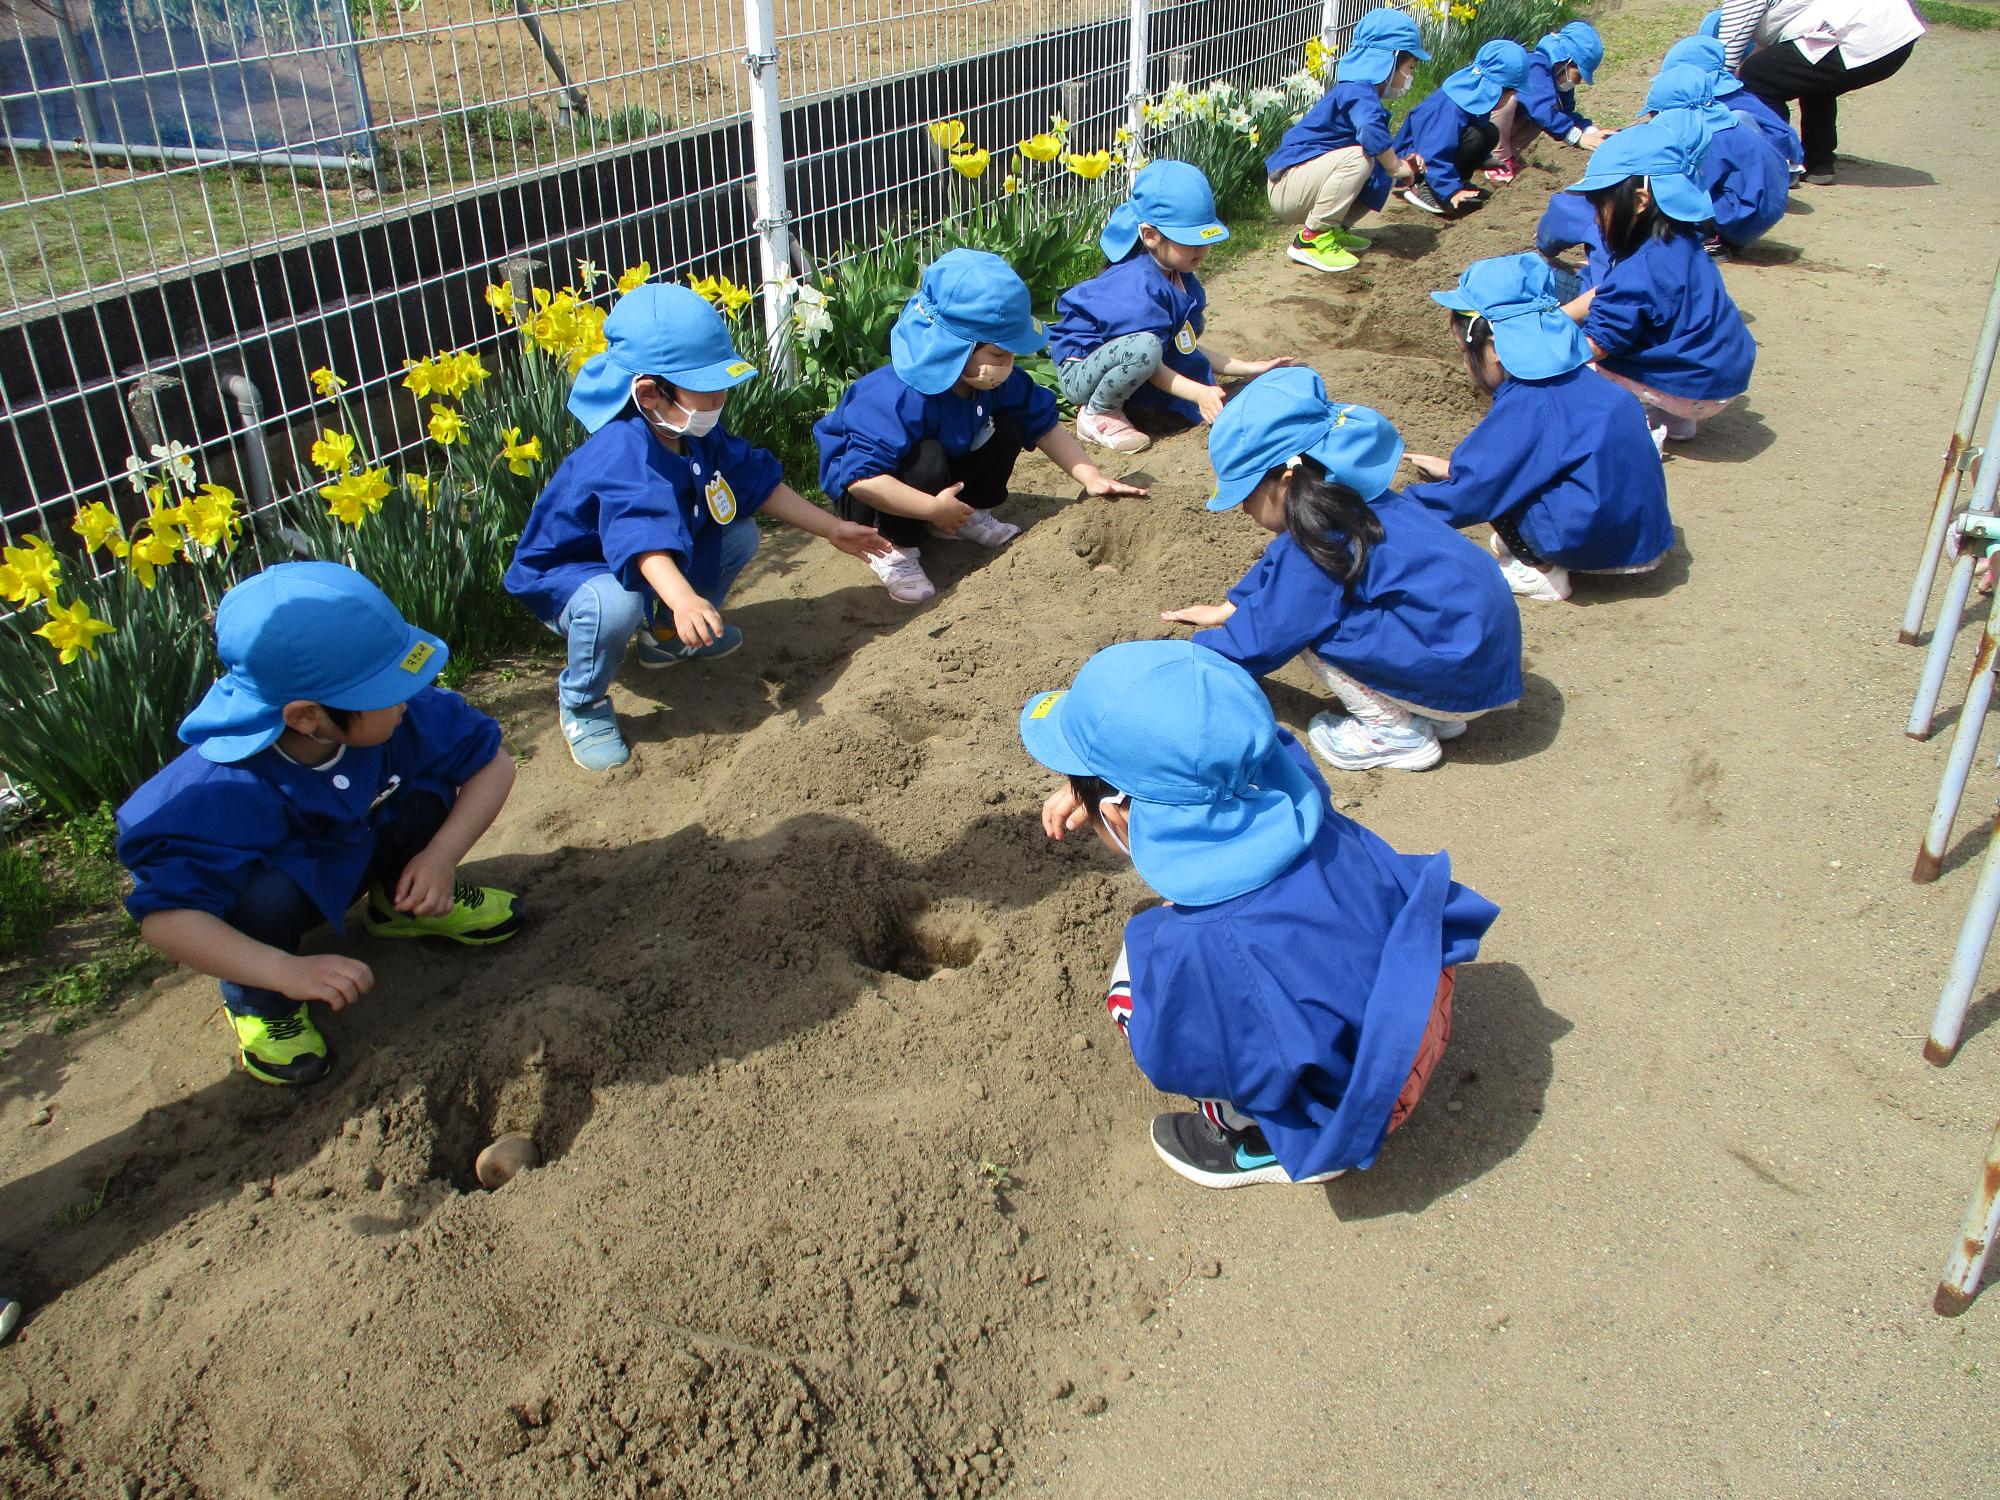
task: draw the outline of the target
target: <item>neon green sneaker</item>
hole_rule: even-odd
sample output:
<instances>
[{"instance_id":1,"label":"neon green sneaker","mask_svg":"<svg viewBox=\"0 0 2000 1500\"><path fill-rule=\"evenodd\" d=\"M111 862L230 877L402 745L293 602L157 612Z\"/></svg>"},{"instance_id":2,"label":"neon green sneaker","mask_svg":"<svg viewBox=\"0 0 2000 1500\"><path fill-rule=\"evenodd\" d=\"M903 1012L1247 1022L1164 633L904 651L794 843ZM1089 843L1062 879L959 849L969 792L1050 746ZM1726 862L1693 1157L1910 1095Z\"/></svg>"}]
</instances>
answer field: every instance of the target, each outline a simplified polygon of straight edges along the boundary
<instances>
[{"instance_id":1,"label":"neon green sneaker","mask_svg":"<svg viewBox=\"0 0 2000 1500\"><path fill-rule=\"evenodd\" d=\"M1355 255L1335 243L1328 231L1321 231L1310 242L1297 235L1287 248L1287 257L1293 261L1322 272L1335 273L1353 269L1360 263Z\"/></svg>"},{"instance_id":2,"label":"neon green sneaker","mask_svg":"<svg viewBox=\"0 0 2000 1500\"><path fill-rule=\"evenodd\" d=\"M1315 239L1322 240L1330 239L1338 247L1357 255L1371 248L1373 241L1368 237L1338 226L1320 230Z\"/></svg>"},{"instance_id":3,"label":"neon green sneaker","mask_svg":"<svg viewBox=\"0 0 2000 1500\"><path fill-rule=\"evenodd\" d=\"M490 945L507 940L519 930L526 915L515 894L458 881L453 888L454 907L441 916L417 916L396 911L390 897L379 885L372 888L363 913L364 926L372 936L387 938L443 938L467 945Z\"/></svg>"},{"instance_id":4,"label":"neon green sneaker","mask_svg":"<svg viewBox=\"0 0 2000 1500\"><path fill-rule=\"evenodd\" d=\"M312 1021L304 1003L288 1016L268 1017L232 1012L228 1015L236 1037L243 1067L254 1079L277 1086L300 1086L318 1082L329 1070L329 1053L325 1040Z\"/></svg>"}]
</instances>

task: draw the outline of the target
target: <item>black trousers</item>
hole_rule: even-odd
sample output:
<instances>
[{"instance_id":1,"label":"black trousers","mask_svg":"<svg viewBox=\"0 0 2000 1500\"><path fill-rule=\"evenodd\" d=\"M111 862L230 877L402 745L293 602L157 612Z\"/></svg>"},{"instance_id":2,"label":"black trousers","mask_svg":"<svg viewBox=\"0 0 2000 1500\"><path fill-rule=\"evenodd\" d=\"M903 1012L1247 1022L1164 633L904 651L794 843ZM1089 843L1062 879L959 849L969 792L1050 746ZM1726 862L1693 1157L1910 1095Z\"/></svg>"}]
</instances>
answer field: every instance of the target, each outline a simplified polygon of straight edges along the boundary
<instances>
[{"instance_id":1,"label":"black trousers","mask_svg":"<svg viewBox=\"0 0 2000 1500\"><path fill-rule=\"evenodd\" d=\"M1452 158L1460 180L1465 187L1474 187L1474 175L1485 163L1499 140L1499 129L1488 117L1469 122L1463 129Z\"/></svg>"},{"instance_id":2,"label":"black trousers","mask_svg":"<svg viewBox=\"0 0 2000 1500\"><path fill-rule=\"evenodd\" d=\"M1914 41L1862 67L1848 68L1836 47L1815 63L1808 62L1795 43L1787 42L1758 50L1746 59L1739 72L1745 87L1782 116L1789 119L1788 100L1799 100L1799 125L1806 172L1832 172L1837 145L1837 99L1840 94L1882 81L1898 72L1914 53Z\"/></svg>"},{"instance_id":3,"label":"black trousers","mask_svg":"<svg viewBox=\"0 0 2000 1500\"><path fill-rule=\"evenodd\" d=\"M895 476L915 489L935 494L956 482L964 485L957 498L977 510L989 510L1003 504L1010 492L1011 474L1024 448L1023 432L1013 417L998 415L990 437L977 448L952 458L937 441L926 439L915 446ZM897 547L920 545L928 536L928 523L924 520L878 511L848 491L839 498L839 513L846 519L875 528Z\"/></svg>"}]
</instances>

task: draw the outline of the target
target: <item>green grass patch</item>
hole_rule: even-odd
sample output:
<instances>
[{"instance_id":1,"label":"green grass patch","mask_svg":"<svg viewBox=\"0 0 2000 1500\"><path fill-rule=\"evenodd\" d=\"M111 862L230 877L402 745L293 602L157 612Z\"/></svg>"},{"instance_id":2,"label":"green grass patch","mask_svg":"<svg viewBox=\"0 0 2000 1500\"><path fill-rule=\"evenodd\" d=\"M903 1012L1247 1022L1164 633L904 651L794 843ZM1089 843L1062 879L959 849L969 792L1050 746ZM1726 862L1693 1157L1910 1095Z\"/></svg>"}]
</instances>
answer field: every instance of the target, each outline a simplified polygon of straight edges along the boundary
<instances>
[{"instance_id":1,"label":"green grass patch","mask_svg":"<svg viewBox=\"0 0 2000 1500\"><path fill-rule=\"evenodd\" d=\"M2000 29L2000 10L1972 4L1957 3L1953 0L1916 0L1913 7L1920 19L1929 25L1939 25L1968 30L1989 30Z\"/></svg>"}]
</instances>

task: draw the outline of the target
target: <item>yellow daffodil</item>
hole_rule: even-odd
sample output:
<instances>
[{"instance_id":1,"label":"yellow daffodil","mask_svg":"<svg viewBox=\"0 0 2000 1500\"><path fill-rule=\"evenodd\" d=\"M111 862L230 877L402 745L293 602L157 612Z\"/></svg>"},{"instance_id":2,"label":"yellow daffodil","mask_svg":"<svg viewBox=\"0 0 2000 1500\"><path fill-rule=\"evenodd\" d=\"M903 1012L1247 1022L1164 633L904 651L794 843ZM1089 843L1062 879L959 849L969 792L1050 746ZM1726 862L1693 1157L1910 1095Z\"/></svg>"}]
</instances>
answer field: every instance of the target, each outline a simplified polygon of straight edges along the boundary
<instances>
[{"instance_id":1,"label":"yellow daffodil","mask_svg":"<svg viewBox=\"0 0 2000 1500\"><path fill-rule=\"evenodd\" d=\"M1109 150L1099 150L1091 153L1067 153L1063 159L1064 165L1072 173L1086 180L1095 180L1103 176L1110 168L1113 158Z\"/></svg>"},{"instance_id":2,"label":"yellow daffodil","mask_svg":"<svg viewBox=\"0 0 2000 1500\"><path fill-rule=\"evenodd\" d=\"M440 356L437 361L439 373L434 385L437 393L455 399L490 377L479 355L468 350Z\"/></svg>"},{"instance_id":3,"label":"yellow daffodil","mask_svg":"<svg viewBox=\"0 0 2000 1500\"><path fill-rule=\"evenodd\" d=\"M49 605L47 621L33 633L45 640L58 651L61 663L68 666L79 654L93 654L97 637L113 632L114 627L92 615L87 604L80 599L67 606Z\"/></svg>"},{"instance_id":4,"label":"yellow daffodil","mask_svg":"<svg viewBox=\"0 0 2000 1500\"><path fill-rule=\"evenodd\" d=\"M1060 140L1066 140L1071 128L1071 122L1059 113L1055 113L1050 116L1050 130Z\"/></svg>"},{"instance_id":5,"label":"yellow daffodil","mask_svg":"<svg viewBox=\"0 0 2000 1500\"><path fill-rule=\"evenodd\" d=\"M391 488L387 469L378 467L345 476L318 491L327 500L329 516L349 525L359 527L365 516L379 512Z\"/></svg>"},{"instance_id":6,"label":"yellow daffodil","mask_svg":"<svg viewBox=\"0 0 2000 1500\"><path fill-rule=\"evenodd\" d=\"M1002 187L1003 194L1010 195L1017 193L1021 187L1020 178L1015 174L1010 172L1003 178Z\"/></svg>"},{"instance_id":7,"label":"yellow daffodil","mask_svg":"<svg viewBox=\"0 0 2000 1500\"><path fill-rule=\"evenodd\" d=\"M404 365L406 373L403 384L415 397L421 400L433 394L437 387L439 371L435 362L428 358L420 361L405 358Z\"/></svg>"},{"instance_id":8,"label":"yellow daffodil","mask_svg":"<svg viewBox=\"0 0 2000 1500\"><path fill-rule=\"evenodd\" d=\"M441 446L448 447L462 440L465 432L464 424L457 410L451 407L434 403L431 408L428 430L430 438Z\"/></svg>"},{"instance_id":9,"label":"yellow daffodil","mask_svg":"<svg viewBox=\"0 0 2000 1500\"><path fill-rule=\"evenodd\" d=\"M712 278L705 278L709 289L704 293L726 317L734 318L740 315L753 299L754 295L750 288L738 285L725 275ZM695 290L702 291L702 286L696 285Z\"/></svg>"},{"instance_id":10,"label":"yellow daffodil","mask_svg":"<svg viewBox=\"0 0 2000 1500\"><path fill-rule=\"evenodd\" d=\"M991 154L986 148L960 148L950 153L948 160L953 169L968 179L976 179L988 169Z\"/></svg>"},{"instance_id":11,"label":"yellow daffodil","mask_svg":"<svg viewBox=\"0 0 2000 1500\"><path fill-rule=\"evenodd\" d=\"M949 154L958 148L966 133L966 126L962 120L954 118L930 123L926 128L935 146Z\"/></svg>"},{"instance_id":12,"label":"yellow daffodil","mask_svg":"<svg viewBox=\"0 0 2000 1500\"><path fill-rule=\"evenodd\" d=\"M232 539L240 532L239 499L233 491L219 484L208 482L201 485L198 495L183 504L187 539L205 547L214 548Z\"/></svg>"},{"instance_id":13,"label":"yellow daffodil","mask_svg":"<svg viewBox=\"0 0 2000 1500\"><path fill-rule=\"evenodd\" d=\"M1128 126L1120 125L1114 133L1114 144L1120 147L1129 144L1133 137L1132 132Z\"/></svg>"},{"instance_id":14,"label":"yellow daffodil","mask_svg":"<svg viewBox=\"0 0 2000 1500\"><path fill-rule=\"evenodd\" d=\"M406 486L427 512L435 506L435 487L428 475L417 473L405 475L404 481Z\"/></svg>"},{"instance_id":15,"label":"yellow daffodil","mask_svg":"<svg viewBox=\"0 0 2000 1500\"><path fill-rule=\"evenodd\" d=\"M484 300L489 307L498 317L511 320L515 314L516 298L511 283L488 284L484 292Z\"/></svg>"},{"instance_id":16,"label":"yellow daffodil","mask_svg":"<svg viewBox=\"0 0 2000 1500\"><path fill-rule=\"evenodd\" d=\"M1475 6L1468 4L1456 4L1450 6L1448 13L1451 20L1461 23L1468 22L1475 18L1477 12Z\"/></svg>"},{"instance_id":17,"label":"yellow daffodil","mask_svg":"<svg viewBox=\"0 0 2000 1500\"><path fill-rule=\"evenodd\" d=\"M1061 152L1062 144L1056 135L1044 132L1017 143L1017 148L1021 155L1035 162L1046 163L1053 161Z\"/></svg>"},{"instance_id":18,"label":"yellow daffodil","mask_svg":"<svg viewBox=\"0 0 2000 1500\"><path fill-rule=\"evenodd\" d=\"M322 366L310 372L309 378L319 395L330 398L345 388L348 382L327 367Z\"/></svg>"},{"instance_id":19,"label":"yellow daffodil","mask_svg":"<svg viewBox=\"0 0 2000 1500\"><path fill-rule=\"evenodd\" d=\"M647 282L651 278L652 270L649 262L643 260L628 269L617 279L616 286L620 296L628 294Z\"/></svg>"},{"instance_id":20,"label":"yellow daffodil","mask_svg":"<svg viewBox=\"0 0 2000 1500\"><path fill-rule=\"evenodd\" d=\"M163 486L148 491L150 508L144 524L151 530L161 534L178 529L186 523L186 504L178 503L170 506L165 503L165 490Z\"/></svg>"},{"instance_id":21,"label":"yellow daffodil","mask_svg":"<svg viewBox=\"0 0 2000 1500\"><path fill-rule=\"evenodd\" d=\"M326 473L341 473L349 466L356 448L356 439L350 434L325 427L311 447L309 456L312 463Z\"/></svg>"},{"instance_id":22,"label":"yellow daffodil","mask_svg":"<svg viewBox=\"0 0 2000 1500\"><path fill-rule=\"evenodd\" d=\"M718 278L711 276L693 278L688 284L690 289L697 295L711 302L715 302L718 292Z\"/></svg>"},{"instance_id":23,"label":"yellow daffodil","mask_svg":"<svg viewBox=\"0 0 2000 1500\"><path fill-rule=\"evenodd\" d=\"M1311 37L1305 42L1304 57L1304 67L1307 72L1316 76L1321 76L1329 60L1329 53L1322 39L1318 37Z\"/></svg>"},{"instance_id":24,"label":"yellow daffodil","mask_svg":"<svg viewBox=\"0 0 2000 1500\"><path fill-rule=\"evenodd\" d=\"M506 460L512 473L526 476L542 458L541 440L538 435L521 442L519 427L505 429L501 457Z\"/></svg>"},{"instance_id":25,"label":"yellow daffodil","mask_svg":"<svg viewBox=\"0 0 2000 1500\"><path fill-rule=\"evenodd\" d=\"M156 582L156 570L169 564L175 559L179 545L178 538L169 531L150 528L147 533L132 542L129 554L129 566L145 588L152 589Z\"/></svg>"},{"instance_id":26,"label":"yellow daffodil","mask_svg":"<svg viewBox=\"0 0 2000 1500\"><path fill-rule=\"evenodd\" d=\"M62 578L61 562L46 539L40 536L30 536L25 546L0 548L0 596L12 603L24 605L52 597Z\"/></svg>"},{"instance_id":27,"label":"yellow daffodil","mask_svg":"<svg viewBox=\"0 0 2000 1500\"><path fill-rule=\"evenodd\" d=\"M102 548L108 548L113 556L123 556L127 548L120 521L105 502L99 501L77 510L71 527L83 540L87 551L94 552Z\"/></svg>"}]
</instances>

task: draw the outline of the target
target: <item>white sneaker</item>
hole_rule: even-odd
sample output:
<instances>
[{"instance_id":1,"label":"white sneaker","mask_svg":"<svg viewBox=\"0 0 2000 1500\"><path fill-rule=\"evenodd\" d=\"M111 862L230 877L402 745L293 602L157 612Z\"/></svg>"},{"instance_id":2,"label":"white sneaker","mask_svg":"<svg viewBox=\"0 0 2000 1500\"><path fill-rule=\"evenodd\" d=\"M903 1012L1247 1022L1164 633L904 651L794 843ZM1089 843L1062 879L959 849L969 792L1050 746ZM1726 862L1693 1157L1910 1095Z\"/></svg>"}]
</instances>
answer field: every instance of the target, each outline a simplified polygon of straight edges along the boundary
<instances>
[{"instance_id":1,"label":"white sneaker","mask_svg":"<svg viewBox=\"0 0 2000 1500\"><path fill-rule=\"evenodd\" d=\"M935 596L935 588L924 571L920 561L920 548L895 548L884 556L872 556L866 559L869 567L883 584L891 597L899 603L914 604L925 602Z\"/></svg>"},{"instance_id":2,"label":"white sneaker","mask_svg":"<svg viewBox=\"0 0 2000 1500\"><path fill-rule=\"evenodd\" d=\"M1532 567L1515 556L1496 532L1491 539L1491 549L1512 592L1516 595L1543 602L1563 602L1571 596L1568 569L1553 565L1545 570Z\"/></svg>"},{"instance_id":3,"label":"white sneaker","mask_svg":"<svg viewBox=\"0 0 2000 1500\"><path fill-rule=\"evenodd\" d=\"M1431 717L1426 720L1439 741L1448 741L1456 739L1464 735L1468 727L1468 721L1463 719Z\"/></svg>"},{"instance_id":4,"label":"white sneaker","mask_svg":"<svg viewBox=\"0 0 2000 1500\"><path fill-rule=\"evenodd\" d=\"M997 549L1004 546L1020 534L1021 527L998 520L989 511L974 510L971 516L954 532L946 532L934 526L930 530L934 537L942 541L964 540L989 548Z\"/></svg>"},{"instance_id":5,"label":"white sneaker","mask_svg":"<svg viewBox=\"0 0 2000 1500\"><path fill-rule=\"evenodd\" d=\"M1102 414L1085 407L1078 409L1076 430L1079 440L1119 452L1137 453L1151 446L1152 439L1129 421L1122 410Z\"/></svg>"},{"instance_id":6,"label":"white sneaker","mask_svg":"<svg viewBox=\"0 0 2000 1500\"><path fill-rule=\"evenodd\" d=\"M1371 727L1352 717L1337 718L1322 712L1309 721L1308 738L1312 748L1332 765L1341 770L1396 769L1419 771L1435 766L1444 756L1435 731L1422 719L1412 719L1408 726L1381 728Z\"/></svg>"}]
</instances>

